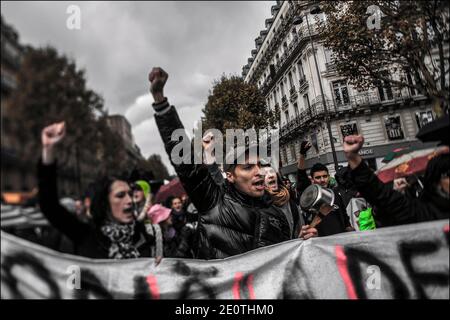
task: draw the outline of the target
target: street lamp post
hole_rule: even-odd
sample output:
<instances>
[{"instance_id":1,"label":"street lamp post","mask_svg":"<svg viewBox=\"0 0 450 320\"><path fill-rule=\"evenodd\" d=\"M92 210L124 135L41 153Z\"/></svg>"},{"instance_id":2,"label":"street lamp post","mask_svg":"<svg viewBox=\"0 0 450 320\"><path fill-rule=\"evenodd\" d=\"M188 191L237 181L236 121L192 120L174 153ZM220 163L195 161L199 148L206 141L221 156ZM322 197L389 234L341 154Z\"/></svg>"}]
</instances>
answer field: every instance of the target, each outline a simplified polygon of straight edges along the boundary
<instances>
[{"instance_id":1,"label":"street lamp post","mask_svg":"<svg viewBox=\"0 0 450 320\"><path fill-rule=\"evenodd\" d=\"M331 130L331 125L330 123L328 110L324 93L321 78L317 60L315 53L315 49L313 40L307 15L305 15L308 31L310 41L312 49L313 57L319 84L325 115L325 119L328 131L329 138L332 151L333 160L335 169L337 172L338 166L337 156L335 149L334 142ZM295 25L302 24L303 20L301 16L297 16L292 23ZM317 14L321 12L320 7L315 7L309 12L312 14Z\"/></svg>"}]
</instances>

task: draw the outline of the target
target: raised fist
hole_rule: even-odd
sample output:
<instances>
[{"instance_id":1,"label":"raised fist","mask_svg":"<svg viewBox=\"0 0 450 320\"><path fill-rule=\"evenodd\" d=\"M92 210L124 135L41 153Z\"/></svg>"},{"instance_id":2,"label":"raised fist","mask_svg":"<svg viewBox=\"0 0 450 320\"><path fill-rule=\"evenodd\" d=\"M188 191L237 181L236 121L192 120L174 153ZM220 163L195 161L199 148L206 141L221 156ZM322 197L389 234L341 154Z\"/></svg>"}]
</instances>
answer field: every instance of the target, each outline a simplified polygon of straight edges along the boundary
<instances>
[{"instance_id":1,"label":"raised fist","mask_svg":"<svg viewBox=\"0 0 450 320\"><path fill-rule=\"evenodd\" d=\"M306 141L302 141L300 148L300 153L301 155L306 156L306 155L308 151L311 147L312 146L310 142Z\"/></svg>"},{"instance_id":2,"label":"raised fist","mask_svg":"<svg viewBox=\"0 0 450 320\"><path fill-rule=\"evenodd\" d=\"M351 136L346 136L344 139L343 146L344 152L348 154L355 154L359 152L359 151L362 147L364 143L364 137L361 135L349 135Z\"/></svg>"},{"instance_id":3,"label":"raised fist","mask_svg":"<svg viewBox=\"0 0 450 320\"><path fill-rule=\"evenodd\" d=\"M406 179L402 177L402 178L395 179L393 182L393 190L400 191L398 192L404 193L409 186L409 185Z\"/></svg>"},{"instance_id":4,"label":"raised fist","mask_svg":"<svg viewBox=\"0 0 450 320\"><path fill-rule=\"evenodd\" d=\"M55 123L50 125L46 127L42 130L41 139L43 148L47 148L52 147L61 141L64 137L66 132L65 129L65 122L63 121L64 122Z\"/></svg>"},{"instance_id":5,"label":"raised fist","mask_svg":"<svg viewBox=\"0 0 450 320\"><path fill-rule=\"evenodd\" d=\"M212 151L213 151L215 143L214 135L212 132L208 132L203 136L202 141L204 152L206 164L211 164L215 162L215 157Z\"/></svg>"},{"instance_id":6,"label":"raised fist","mask_svg":"<svg viewBox=\"0 0 450 320\"><path fill-rule=\"evenodd\" d=\"M149 74L149 80L151 84L150 87L150 91L157 102L160 99L157 99L163 97L163 90L166 82L168 78L168 74L161 68L157 67L154 67Z\"/></svg>"}]
</instances>

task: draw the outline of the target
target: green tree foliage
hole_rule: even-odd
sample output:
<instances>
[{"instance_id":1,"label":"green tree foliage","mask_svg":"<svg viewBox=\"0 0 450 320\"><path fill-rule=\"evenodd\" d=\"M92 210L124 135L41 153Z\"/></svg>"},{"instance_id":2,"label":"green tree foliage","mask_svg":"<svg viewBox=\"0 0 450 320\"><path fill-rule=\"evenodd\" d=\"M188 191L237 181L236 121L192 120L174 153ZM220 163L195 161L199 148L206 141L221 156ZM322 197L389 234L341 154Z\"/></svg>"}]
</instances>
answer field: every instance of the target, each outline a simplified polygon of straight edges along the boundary
<instances>
[{"instance_id":1,"label":"green tree foliage","mask_svg":"<svg viewBox=\"0 0 450 320\"><path fill-rule=\"evenodd\" d=\"M50 47L37 49L28 47L18 77L18 88L12 97L12 113L14 132L23 147L25 156L29 157L35 155L37 150L40 150L40 132L44 126L57 121L67 121L67 137L64 145L67 150L76 142L82 147L89 148L93 146L89 142L95 127L94 109L102 110L103 104L102 98L86 88L84 71L76 69L75 63L64 56L59 56L56 50Z\"/></svg>"},{"instance_id":2,"label":"green tree foliage","mask_svg":"<svg viewBox=\"0 0 450 320\"><path fill-rule=\"evenodd\" d=\"M245 83L242 77L234 76L228 76L222 75L221 79L213 83L212 93L209 95L206 107L202 110L205 116L202 126L205 131L211 128L219 129L224 135L226 129L247 129L251 128L258 129L265 129L274 128L277 120L276 114L267 105L264 97L255 85Z\"/></svg>"},{"instance_id":3,"label":"green tree foliage","mask_svg":"<svg viewBox=\"0 0 450 320\"><path fill-rule=\"evenodd\" d=\"M326 20L319 23L325 46L333 50L335 63L338 73L348 78L351 83L362 90L384 83L397 88L411 87L433 100L435 109L438 114L442 113L443 108L448 108L449 90L449 53L448 49L449 33L449 5L447 1L325 1L320 3L322 11L326 14ZM376 5L383 12L379 28L369 29L367 23L369 16L366 12L371 5ZM391 76L398 72L403 74L397 78Z\"/></svg>"},{"instance_id":4,"label":"green tree foliage","mask_svg":"<svg viewBox=\"0 0 450 320\"><path fill-rule=\"evenodd\" d=\"M85 71L77 68L75 62L60 54L52 47L37 48L27 47L18 76L18 87L11 98L11 128L17 143L21 157L31 163L35 163L41 152L40 138L41 130L46 126L57 121L66 121L66 128L67 132L64 142L58 146L58 159L61 166L79 176L92 175L87 166L80 166L80 161L84 164L88 162L94 166L96 174L114 173L126 168L126 152L119 136L111 131L107 125L105 119L107 115L103 107L104 103L102 97L86 86L86 80Z\"/></svg>"}]
</instances>

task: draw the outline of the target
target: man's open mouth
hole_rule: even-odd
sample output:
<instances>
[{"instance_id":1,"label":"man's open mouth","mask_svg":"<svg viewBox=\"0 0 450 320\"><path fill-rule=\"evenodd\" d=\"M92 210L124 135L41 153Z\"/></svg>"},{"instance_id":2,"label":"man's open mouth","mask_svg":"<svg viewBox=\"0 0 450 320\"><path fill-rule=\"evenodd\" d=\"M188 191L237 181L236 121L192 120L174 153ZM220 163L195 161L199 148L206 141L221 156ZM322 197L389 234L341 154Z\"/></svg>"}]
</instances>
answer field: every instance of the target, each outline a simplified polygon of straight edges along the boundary
<instances>
[{"instance_id":1,"label":"man's open mouth","mask_svg":"<svg viewBox=\"0 0 450 320\"><path fill-rule=\"evenodd\" d=\"M262 179L260 180L259 180L253 183L253 187L254 185L256 189L259 190L263 190L264 188L264 180Z\"/></svg>"}]
</instances>

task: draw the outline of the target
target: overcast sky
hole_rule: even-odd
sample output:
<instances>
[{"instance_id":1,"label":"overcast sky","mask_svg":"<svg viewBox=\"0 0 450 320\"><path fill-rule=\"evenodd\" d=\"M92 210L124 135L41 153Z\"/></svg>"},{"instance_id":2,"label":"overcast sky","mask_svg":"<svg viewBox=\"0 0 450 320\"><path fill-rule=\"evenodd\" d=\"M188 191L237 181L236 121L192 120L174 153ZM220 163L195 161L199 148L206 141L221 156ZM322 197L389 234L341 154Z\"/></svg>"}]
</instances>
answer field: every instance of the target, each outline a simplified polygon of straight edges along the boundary
<instances>
[{"instance_id":1,"label":"overcast sky","mask_svg":"<svg viewBox=\"0 0 450 320\"><path fill-rule=\"evenodd\" d=\"M154 153L161 155L170 172L175 173L164 150L153 116L151 105L152 99L148 91L149 85L147 77L152 66L160 66L170 73L165 92L171 103L175 105L186 128L191 131L195 121L199 119L213 81L223 74L240 74L255 44L254 40L264 28L265 19L270 17L270 8L274 1L208 1L96 2L15 2L1 1L1 9L4 20L18 31L21 43L36 46L51 45L68 56L75 59L78 67L86 69L88 86L103 96L110 114L122 114L130 121L135 140L145 158ZM65 25L70 15L66 10L73 3L81 9L81 30L70 30Z\"/></svg>"}]
</instances>

